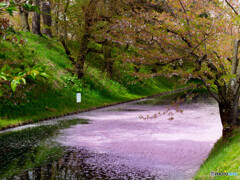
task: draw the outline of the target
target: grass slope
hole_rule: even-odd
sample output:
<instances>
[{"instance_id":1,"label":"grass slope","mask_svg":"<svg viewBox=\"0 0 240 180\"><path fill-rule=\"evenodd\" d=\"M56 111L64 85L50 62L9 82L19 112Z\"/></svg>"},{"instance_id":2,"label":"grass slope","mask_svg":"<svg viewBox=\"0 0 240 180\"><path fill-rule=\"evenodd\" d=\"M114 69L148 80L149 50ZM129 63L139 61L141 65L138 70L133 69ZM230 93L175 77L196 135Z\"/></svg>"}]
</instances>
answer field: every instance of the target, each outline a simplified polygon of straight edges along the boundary
<instances>
[{"instance_id":1,"label":"grass slope","mask_svg":"<svg viewBox=\"0 0 240 180\"><path fill-rule=\"evenodd\" d=\"M73 71L73 67L60 43L53 39L37 36L30 33L19 33L17 36L27 40L26 48L23 47L21 53L15 51L14 46L7 42L0 42L0 47L4 49L9 49L4 54L5 59L14 59L21 58L21 54L25 54L23 61L32 60L37 64L41 64L47 66L47 73L52 77L48 80L40 79L37 80L36 85L31 91L27 93L27 98L29 102L15 105L7 102L0 102L0 128L20 123L31 120L35 122L39 119L75 111L80 107L80 109L87 109L93 107L98 107L104 105L138 98L162 92L171 90L173 86L173 80L162 78L147 80L141 83L139 82L133 85L124 85L111 79L104 73L96 67L87 64L85 77L79 81L73 78L69 73ZM79 107L75 100L76 92L76 86L82 86L82 102Z\"/></svg>"},{"instance_id":2,"label":"grass slope","mask_svg":"<svg viewBox=\"0 0 240 180\"><path fill-rule=\"evenodd\" d=\"M222 139L219 140L215 145L206 161L204 163L196 174L194 178L194 179L198 180L207 179L221 180L236 179L240 179L240 129L236 129L234 132L233 138L232 136L227 144L222 144ZM227 175L219 176L211 176L210 174L211 172L224 173L229 173L228 177ZM234 173L237 173L238 176L235 176Z\"/></svg>"}]
</instances>

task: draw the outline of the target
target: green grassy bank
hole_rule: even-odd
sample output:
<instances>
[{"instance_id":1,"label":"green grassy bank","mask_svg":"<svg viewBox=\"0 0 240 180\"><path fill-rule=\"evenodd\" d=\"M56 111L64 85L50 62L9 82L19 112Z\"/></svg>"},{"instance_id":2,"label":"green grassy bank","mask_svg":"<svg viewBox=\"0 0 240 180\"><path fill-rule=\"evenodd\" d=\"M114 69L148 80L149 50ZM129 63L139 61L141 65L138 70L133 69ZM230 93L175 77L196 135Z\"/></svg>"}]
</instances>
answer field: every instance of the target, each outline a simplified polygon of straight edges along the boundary
<instances>
[{"instance_id":1,"label":"green grassy bank","mask_svg":"<svg viewBox=\"0 0 240 180\"><path fill-rule=\"evenodd\" d=\"M80 107L81 110L134 99L171 90L175 81L164 78L149 79L142 81L136 81L136 78L126 74L124 68L118 68L116 71L115 78L110 78L101 68L101 55L89 54L86 62L85 75L83 79L78 80L77 77L72 75L74 68L61 45L61 43L56 40L37 36L30 33L18 33L14 35L26 41L23 45L19 45L17 51L15 46L13 43L5 41L0 41L0 54L1 60L6 61L13 60L21 62L26 62L39 65L44 67L46 72L50 76L47 78L39 77L31 81L27 82L26 91L18 88L16 92L10 97L7 95L4 99L4 96L0 98L0 128L7 127L31 120L35 122L39 119L64 114L75 111ZM76 102L76 92L81 90L82 96L82 101L79 106ZM117 67L120 62L116 60L115 63ZM119 57L115 56L117 60ZM21 98L24 96L23 101ZM114 51L120 51L115 49Z\"/></svg>"},{"instance_id":2,"label":"green grassy bank","mask_svg":"<svg viewBox=\"0 0 240 180\"><path fill-rule=\"evenodd\" d=\"M199 180L212 179L221 180L236 179L240 179L240 129L236 129L234 132L234 135L230 138L228 143L227 144L223 144L221 139L216 143L209 156L207 159L200 168L198 172L196 174L194 178L194 179ZM212 176L210 174L211 172L222 173L230 173L227 175L225 174L221 176L220 175Z\"/></svg>"}]
</instances>

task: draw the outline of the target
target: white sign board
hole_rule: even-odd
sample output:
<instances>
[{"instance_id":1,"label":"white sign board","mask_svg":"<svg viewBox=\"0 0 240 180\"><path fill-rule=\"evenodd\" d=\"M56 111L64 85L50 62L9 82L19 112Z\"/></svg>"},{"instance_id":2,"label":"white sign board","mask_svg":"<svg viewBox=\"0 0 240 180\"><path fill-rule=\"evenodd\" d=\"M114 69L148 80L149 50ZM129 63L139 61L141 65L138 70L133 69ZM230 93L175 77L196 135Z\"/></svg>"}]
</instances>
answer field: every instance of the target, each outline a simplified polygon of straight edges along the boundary
<instances>
[{"instance_id":1,"label":"white sign board","mask_svg":"<svg viewBox=\"0 0 240 180\"><path fill-rule=\"evenodd\" d=\"M76 96L77 103L80 103L81 101L81 93L77 93Z\"/></svg>"}]
</instances>

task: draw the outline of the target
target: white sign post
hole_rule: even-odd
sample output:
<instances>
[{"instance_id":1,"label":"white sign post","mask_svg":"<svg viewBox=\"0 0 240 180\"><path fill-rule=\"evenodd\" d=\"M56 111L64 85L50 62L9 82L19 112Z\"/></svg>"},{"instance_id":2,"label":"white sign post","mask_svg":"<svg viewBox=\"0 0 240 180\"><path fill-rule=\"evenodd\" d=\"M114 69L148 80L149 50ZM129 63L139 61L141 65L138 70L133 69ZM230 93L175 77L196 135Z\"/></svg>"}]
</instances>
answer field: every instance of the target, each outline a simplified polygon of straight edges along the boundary
<instances>
[{"instance_id":1,"label":"white sign post","mask_svg":"<svg viewBox=\"0 0 240 180\"><path fill-rule=\"evenodd\" d=\"M80 111L80 107L81 97L81 93L77 93L76 96L76 100L79 105L79 113Z\"/></svg>"},{"instance_id":2,"label":"white sign post","mask_svg":"<svg viewBox=\"0 0 240 180\"><path fill-rule=\"evenodd\" d=\"M76 94L77 102L78 103L82 102L81 101L81 93L78 93Z\"/></svg>"}]
</instances>

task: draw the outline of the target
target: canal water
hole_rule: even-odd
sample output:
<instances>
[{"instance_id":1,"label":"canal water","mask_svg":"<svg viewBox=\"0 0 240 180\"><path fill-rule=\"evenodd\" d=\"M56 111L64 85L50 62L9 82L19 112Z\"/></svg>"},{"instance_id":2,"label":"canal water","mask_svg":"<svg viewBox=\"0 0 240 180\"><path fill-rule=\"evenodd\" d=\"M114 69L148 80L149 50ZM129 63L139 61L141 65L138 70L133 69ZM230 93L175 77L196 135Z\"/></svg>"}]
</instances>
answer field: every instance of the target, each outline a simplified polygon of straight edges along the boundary
<instances>
[{"instance_id":1,"label":"canal water","mask_svg":"<svg viewBox=\"0 0 240 180\"><path fill-rule=\"evenodd\" d=\"M204 161L214 144L221 136L221 126L218 107L215 101L207 96L203 96L194 102L190 101L180 104L180 106L168 106L170 99L175 97L149 99L123 104L66 117L63 119L58 119L18 128L9 131L1 132L0 137L0 179L109 179L162 179L166 180L171 179L190 179Z\"/></svg>"}]
</instances>

